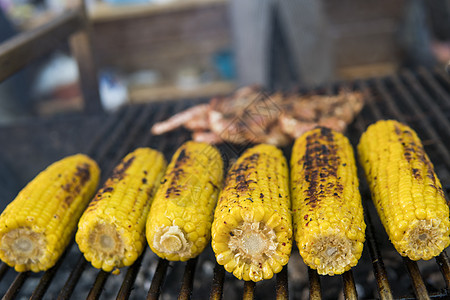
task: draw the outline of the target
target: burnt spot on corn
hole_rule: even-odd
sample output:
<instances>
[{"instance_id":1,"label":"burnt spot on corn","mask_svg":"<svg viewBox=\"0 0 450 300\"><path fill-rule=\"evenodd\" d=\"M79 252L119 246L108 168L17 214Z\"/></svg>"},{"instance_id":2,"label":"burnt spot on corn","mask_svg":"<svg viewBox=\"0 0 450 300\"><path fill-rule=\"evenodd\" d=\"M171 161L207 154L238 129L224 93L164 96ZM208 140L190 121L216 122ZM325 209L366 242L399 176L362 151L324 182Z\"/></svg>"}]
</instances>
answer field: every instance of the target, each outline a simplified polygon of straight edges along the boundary
<instances>
[{"instance_id":1,"label":"burnt spot on corn","mask_svg":"<svg viewBox=\"0 0 450 300\"><path fill-rule=\"evenodd\" d=\"M105 186L102 190L103 193L109 193L113 191L115 189L111 186Z\"/></svg>"},{"instance_id":2,"label":"burnt spot on corn","mask_svg":"<svg viewBox=\"0 0 450 300\"><path fill-rule=\"evenodd\" d=\"M230 189L235 189L237 193L242 194L250 190L250 184L255 183L255 181L247 178L251 171L256 171L256 165L260 155L258 152L244 158L241 163L232 167L227 177L227 181L226 186ZM236 185L229 184L234 181Z\"/></svg>"},{"instance_id":3,"label":"burnt spot on corn","mask_svg":"<svg viewBox=\"0 0 450 300\"><path fill-rule=\"evenodd\" d=\"M127 170L135 159L135 155L131 156L126 160L122 162L115 168L111 177L110 178L114 180L122 180L124 177Z\"/></svg>"},{"instance_id":4,"label":"burnt spot on corn","mask_svg":"<svg viewBox=\"0 0 450 300\"><path fill-rule=\"evenodd\" d=\"M65 197L64 202L66 204L68 205L66 206L70 206L74 199L75 198L71 195L69 195Z\"/></svg>"},{"instance_id":5,"label":"burnt spot on corn","mask_svg":"<svg viewBox=\"0 0 450 300\"><path fill-rule=\"evenodd\" d=\"M90 180L90 175L91 177L90 170L90 166L88 163L84 163L82 164L81 164L76 167L77 169L75 176L80 178L80 184L83 185L88 181Z\"/></svg>"},{"instance_id":6,"label":"burnt spot on corn","mask_svg":"<svg viewBox=\"0 0 450 300\"><path fill-rule=\"evenodd\" d=\"M169 185L165 192L165 199L169 198L173 196L178 196L180 195L183 182L186 184L189 182L186 180L182 181L182 177L185 173L186 165L190 159L190 155L186 151L185 146L182 146L181 151L179 152L172 169L170 171L166 176L170 179L165 178L161 183L163 184L169 181Z\"/></svg>"},{"instance_id":7,"label":"burnt spot on corn","mask_svg":"<svg viewBox=\"0 0 450 300\"><path fill-rule=\"evenodd\" d=\"M439 184L437 184L434 168L430 160L427 155L423 146L418 138L414 135L412 131L407 129L403 130L400 130L399 126L395 124L395 131L398 137L398 140L401 144L403 148L403 155L406 160L410 163L414 160L418 161L423 167L421 168L410 168L414 179L423 182L425 176L433 182L429 186L436 190L442 196L444 196L443 191Z\"/></svg>"},{"instance_id":8,"label":"burnt spot on corn","mask_svg":"<svg viewBox=\"0 0 450 300\"><path fill-rule=\"evenodd\" d=\"M142 183L145 184L147 183L147 179L146 178L142 178Z\"/></svg>"},{"instance_id":9,"label":"burnt spot on corn","mask_svg":"<svg viewBox=\"0 0 450 300\"><path fill-rule=\"evenodd\" d=\"M335 184L336 180L332 180L325 185L326 179L336 178L339 165L340 165L340 158L337 153L338 151L338 147L334 139L333 133L329 128L320 127L314 130L306 139L307 142L305 154L297 163L302 164L305 174L304 178L308 183L308 187L306 191L306 197L304 200L311 208L315 208L319 204L320 200L328 194L338 193L343 190L343 186L340 184Z\"/></svg>"}]
</instances>

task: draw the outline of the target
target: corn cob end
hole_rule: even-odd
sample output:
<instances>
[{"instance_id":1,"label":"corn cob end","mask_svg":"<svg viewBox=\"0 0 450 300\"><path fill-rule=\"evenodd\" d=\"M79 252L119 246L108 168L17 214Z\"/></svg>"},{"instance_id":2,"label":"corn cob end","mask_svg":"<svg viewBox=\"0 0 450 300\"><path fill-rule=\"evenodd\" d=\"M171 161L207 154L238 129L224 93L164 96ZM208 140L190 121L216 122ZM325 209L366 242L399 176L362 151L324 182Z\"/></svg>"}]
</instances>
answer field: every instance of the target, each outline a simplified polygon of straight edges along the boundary
<instances>
[{"instance_id":1,"label":"corn cob end","mask_svg":"<svg viewBox=\"0 0 450 300\"><path fill-rule=\"evenodd\" d=\"M363 246L363 242L351 240L339 234L334 234L324 235L311 240L311 242L301 246L300 253L301 255L310 267L317 270L318 274L323 275L331 275L341 274L349 270L356 265L362 253Z\"/></svg>"},{"instance_id":2,"label":"corn cob end","mask_svg":"<svg viewBox=\"0 0 450 300\"><path fill-rule=\"evenodd\" d=\"M232 230L230 234L230 238L228 244L229 249L234 253L235 259L239 260L240 259L252 264L258 266L265 262L266 258L273 256L278 245L277 238L274 230L261 222L243 222L240 226Z\"/></svg>"},{"instance_id":3,"label":"corn cob end","mask_svg":"<svg viewBox=\"0 0 450 300\"><path fill-rule=\"evenodd\" d=\"M411 259L416 261L421 259L428 260L440 254L450 243L448 227L439 220L435 219L428 220L424 219L425 220L414 220L405 233L402 239L398 242L399 246L398 247L399 251L403 256L407 256Z\"/></svg>"},{"instance_id":4,"label":"corn cob end","mask_svg":"<svg viewBox=\"0 0 450 300\"><path fill-rule=\"evenodd\" d=\"M160 252L167 259L171 260L177 257L182 261L187 260L191 255L192 243L187 239L186 234L179 226L174 225L172 226L162 226L154 232L154 236L152 245L152 249L156 252Z\"/></svg>"},{"instance_id":5,"label":"corn cob end","mask_svg":"<svg viewBox=\"0 0 450 300\"><path fill-rule=\"evenodd\" d=\"M17 272L22 272L28 270L27 265L41 263L46 263L41 261L44 257L44 251L46 248L46 242L45 235L41 233L37 233L26 227L22 227L11 230L2 237L0 251L3 253L2 258L9 266L13 266ZM33 272L38 272L41 270L37 269Z\"/></svg>"}]
</instances>

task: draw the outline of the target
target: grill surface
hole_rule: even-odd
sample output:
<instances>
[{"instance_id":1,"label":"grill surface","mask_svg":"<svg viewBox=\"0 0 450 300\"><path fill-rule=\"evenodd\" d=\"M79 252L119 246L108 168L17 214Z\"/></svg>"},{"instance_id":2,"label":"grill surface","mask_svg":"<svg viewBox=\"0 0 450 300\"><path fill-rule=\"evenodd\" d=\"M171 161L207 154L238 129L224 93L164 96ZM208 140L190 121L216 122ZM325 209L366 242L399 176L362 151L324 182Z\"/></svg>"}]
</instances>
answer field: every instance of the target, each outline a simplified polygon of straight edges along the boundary
<instances>
[{"instance_id":1,"label":"grill surface","mask_svg":"<svg viewBox=\"0 0 450 300\"><path fill-rule=\"evenodd\" d=\"M85 260L73 242L55 267L43 273L35 274L28 272L19 274L2 263L0 267L0 292L5 293L3 299L26 297L33 299L129 299L155 299L159 298L200 299L223 299L286 298L337 299L340 294L349 299L449 299L450 265L446 250L437 258L428 262L415 262L399 256L390 244L373 207L365 180L360 172L361 190L367 226L365 247L362 258L356 267L340 276L321 276L304 265L298 253L298 249L294 247L289 264L272 280L257 283L238 281L215 262L210 246L199 258L183 263L170 263L155 256L148 247L135 264L116 276L93 268ZM346 132L354 146L368 125L379 119L393 118L408 124L418 132L442 182L444 189L448 194L450 187L450 77L439 70L431 72L422 69L415 72L409 71L388 78L332 84L313 92L324 94L336 93L342 87L365 91L369 98L364 109ZM150 136L149 131L152 124L200 101L163 103L125 107L110 117L91 144L86 152L98 162L101 167L104 181L121 158L136 147L147 146L161 150L169 160L176 148L189 138L189 132L182 129L160 136ZM245 149L228 145L219 145L224 158L228 162L238 156ZM289 157L289 146L284 153Z\"/></svg>"}]
</instances>

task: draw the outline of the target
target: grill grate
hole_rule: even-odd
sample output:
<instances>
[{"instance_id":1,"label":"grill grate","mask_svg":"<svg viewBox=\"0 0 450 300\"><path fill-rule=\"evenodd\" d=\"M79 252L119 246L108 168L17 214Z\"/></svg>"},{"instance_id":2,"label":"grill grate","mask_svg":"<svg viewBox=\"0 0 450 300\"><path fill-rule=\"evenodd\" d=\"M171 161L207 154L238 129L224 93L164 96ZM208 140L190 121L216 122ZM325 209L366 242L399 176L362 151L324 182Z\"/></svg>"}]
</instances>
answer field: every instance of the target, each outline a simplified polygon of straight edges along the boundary
<instances>
[{"instance_id":1,"label":"grill grate","mask_svg":"<svg viewBox=\"0 0 450 300\"><path fill-rule=\"evenodd\" d=\"M332 278L321 276L304 265L299 259L298 250L294 247L291 262L282 271L271 281L255 284L251 282L240 282L224 271L223 267L214 262L214 258L210 247L199 258L183 263L172 263L156 257L147 247L139 259L121 275L115 276L103 271L97 271L87 263L73 242L55 267L41 274L16 273L4 264L0 265L0 284L7 287L3 299L12 299L19 295L39 299L47 298L68 299L98 299L102 298L133 299L158 299L162 293L181 299L206 298L208 293L211 299L233 298L229 287L240 286L242 299L258 299L260 289L266 299L274 291L277 299L288 299L289 293L296 298L309 295L310 299L336 298L336 294L329 296L329 283L340 286L345 299L358 299L358 292L362 298L397 299L449 299L450 265L446 251L435 259L435 269L440 271L443 286L431 288L424 278L424 271L421 264L399 256L387 242L387 238L375 213L365 181L360 172L361 188L367 226L365 250L358 266L342 275ZM450 78L440 70L432 71L421 69L414 72L408 71L386 78L335 84L315 91L319 93L332 93L343 87L366 91L368 96L367 105L348 130L347 134L354 146L368 125L379 119L394 118L413 127L421 137L446 191L450 191L450 146L445 145L450 138ZM149 131L150 125L200 101L183 102L128 106L111 116L85 151L99 163L104 181L121 158L135 147L148 146L159 149L169 158L182 143L189 138L189 133L182 129L163 136L150 136ZM391 266L386 266L384 262L392 258L400 264L400 269L409 271L408 290L398 293ZM232 159L244 149L235 149L227 145L220 145L225 158ZM361 293L357 288L362 285L373 285L372 291ZM299 279L292 274L295 269L303 270L304 279ZM112 289L115 295L108 295ZM285 149L288 156L290 150Z\"/></svg>"}]
</instances>

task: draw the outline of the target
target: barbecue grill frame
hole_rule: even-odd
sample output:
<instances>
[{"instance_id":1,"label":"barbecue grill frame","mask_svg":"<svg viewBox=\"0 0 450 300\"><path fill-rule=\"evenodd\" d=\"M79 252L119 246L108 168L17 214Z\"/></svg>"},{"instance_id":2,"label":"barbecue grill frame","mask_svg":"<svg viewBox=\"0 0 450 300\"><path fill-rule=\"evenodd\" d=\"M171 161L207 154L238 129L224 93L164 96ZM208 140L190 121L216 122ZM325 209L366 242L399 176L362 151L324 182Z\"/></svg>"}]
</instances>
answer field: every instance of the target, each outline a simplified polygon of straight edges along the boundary
<instances>
[{"instance_id":1,"label":"barbecue grill frame","mask_svg":"<svg viewBox=\"0 0 450 300\"><path fill-rule=\"evenodd\" d=\"M364 109L349 128L349 133L353 144L370 123L386 117L393 118L410 125L419 132L428 151L433 154L432 161L439 157L438 161L450 171L450 146L444 145L442 132L447 132L446 136L450 138L450 78L440 70L431 72L420 68L417 72L405 71L397 75L384 78L332 84L315 91L319 93L334 93L343 87L365 91L367 95L367 102ZM152 136L147 132L152 124L199 101L181 102L129 106L115 113L102 128L89 147L87 153L97 160L104 170L102 182L111 173L115 164L134 147L150 145L157 145L168 157L188 136L188 132L183 130L173 132L163 136ZM365 246L369 251L378 292L379 299L394 299L386 271L375 234L373 214L368 213L371 202L364 179L360 175L365 217L367 225ZM412 289L417 299L449 299L450 265L448 257L445 251L435 259L444 278L445 288L438 293L429 293L416 262L403 258L404 264L410 275ZM69 299L86 268L92 268L79 252L79 257L66 282L61 289L58 299ZM170 266L168 261L159 258L146 299L158 299L161 294L167 271ZM116 299L126 299L130 296L144 257L151 250L147 249L127 271ZM196 267L198 263L198 258L187 261L180 287L179 299L191 299ZM40 280L30 299L43 299L54 276L65 260L63 256L56 266L43 273ZM222 299L226 274L224 268L216 263L211 288L210 299ZM288 277L288 265L275 277L275 287L278 300L289 298ZM346 299L358 299L357 292L352 270L342 274L343 292ZM99 299L110 274L100 270L88 295L88 299ZM13 299L31 274L26 272L17 274L3 299ZM320 277L315 271L308 268L310 299L321 299ZM253 299L258 285L252 282L243 282L243 299ZM0 266L0 280L9 272L13 272L3 262ZM415 299L408 296L403 296L395 299ZM423 109L424 102L428 104L428 110ZM112 153L112 148L119 148ZM440 129L435 126L440 123ZM76 246L72 244L68 249ZM64 256L70 251L66 250Z\"/></svg>"}]
</instances>

